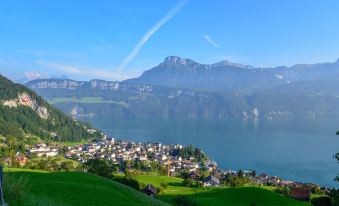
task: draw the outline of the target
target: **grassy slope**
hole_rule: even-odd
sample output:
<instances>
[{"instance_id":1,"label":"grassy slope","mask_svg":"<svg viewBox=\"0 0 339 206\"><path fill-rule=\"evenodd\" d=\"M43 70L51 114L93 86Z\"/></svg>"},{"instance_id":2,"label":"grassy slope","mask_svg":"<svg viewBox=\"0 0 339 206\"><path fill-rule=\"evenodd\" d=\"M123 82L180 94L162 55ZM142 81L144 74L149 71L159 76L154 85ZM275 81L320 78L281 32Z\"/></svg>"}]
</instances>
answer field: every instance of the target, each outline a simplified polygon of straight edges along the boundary
<instances>
[{"instance_id":1,"label":"grassy slope","mask_svg":"<svg viewBox=\"0 0 339 206\"><path fill-rule=\"evenodd\" d=\"M310 206L310 204L305 202L298 201L281 195L272 191L266 189L262 189L255 187L243 187L239 188L197 188L196 192L198 206L224 205L241 206L248 206L254 203L258 206ZM156 186L160 186L160 183L168 183L168 186L164 193L158 197L163 200L171 203L174 197L179 194L191 195L194 199L195 189L191 188L182 187L180 184L182 180L178 178L167 177L161 176L138 176L137 178L139 182L146 184L151 183Z\"/></svg>"},{"instance_id":2,"label":"grassy slope","mask_svg":"<svg viewBox=\"0 0 339 206\"><path fill-rule=\"evenodd\" d=\"M24 194L21 201L9 201L10 205L56 205L60 206L67 205L98 205L103 206L107 205L122 206L162 206L167 204L151 198L139 192L118 183L99 177L83 173L69 172L60 173L46 172L34 170L12 169L7 169L5 172L5 181L9 178L17 179L21 177L27 180L27 183L24 188Z\"/></svg>"}]
</instances>

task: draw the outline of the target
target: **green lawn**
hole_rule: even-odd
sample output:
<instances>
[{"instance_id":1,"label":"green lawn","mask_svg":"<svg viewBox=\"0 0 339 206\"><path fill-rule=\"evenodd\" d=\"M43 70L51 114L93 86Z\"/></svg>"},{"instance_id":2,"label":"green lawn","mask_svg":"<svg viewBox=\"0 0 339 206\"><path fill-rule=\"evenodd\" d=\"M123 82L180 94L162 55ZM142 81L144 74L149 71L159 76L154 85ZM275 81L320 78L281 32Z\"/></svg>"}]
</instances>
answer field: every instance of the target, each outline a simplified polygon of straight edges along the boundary
<instances>
[{"instance_id":1,"label":"green lawn","mask_svg":"<svg viewBox=\"0 0 339 206\"><path fill-rule=\"evenodd\" d=\"M5 169L4 177L4 181L23 179L27 182L23 189L23 194L19 201L18 198L10 200L6 199L9 203L9 205L45 206L46 205L51 206L56 205L60 206L77 205L91 205L89 206L97 205L104 206L108 205L121 206L165 206L167 204L149 197L140 192L115 182L99 177L83 173L73 172L47 172L35 170L17 169Z\"/></svg>"},{"instance_id":2,"label":"green lawn","mask_svg":"<svg viewBox=\"0 0 339 206\"><path fill-rule=\"evenodd\" d=\"M253 204L257 206L310 206L311 204L295 200L284 196L270 190L256 187L225 188L218 187L200 188L196 188L198 189L184 187L180 184L182 180L180 178L176 178L160 176L138 176L137 179L140 183L147 184L151 183L157 187L159 187L161 183L167 183L168 185L167 189L164 190L163 194L159 195L158 198L167 202L172 203L175 196L179 194L184 195L188 195L195 199L195 191L196 193L196 199L199 206L212 206L216 205L221 206L225 205L230 206L249 206Z\"/></svg>"}]
</instances>

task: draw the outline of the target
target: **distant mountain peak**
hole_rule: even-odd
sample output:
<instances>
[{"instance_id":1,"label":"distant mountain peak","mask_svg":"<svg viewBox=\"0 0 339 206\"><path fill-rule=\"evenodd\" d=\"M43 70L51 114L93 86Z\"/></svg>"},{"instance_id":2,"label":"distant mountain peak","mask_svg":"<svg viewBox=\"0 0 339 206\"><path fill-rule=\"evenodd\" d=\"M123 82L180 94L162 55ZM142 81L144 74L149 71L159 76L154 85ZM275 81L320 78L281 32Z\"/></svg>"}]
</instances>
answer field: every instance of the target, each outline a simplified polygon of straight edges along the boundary
<instances>
[{"instance_id":1,"label":"distant mountain peak","mask_svg":"<svg viewBox=\"0 0 339 206\"><path fill-rule=\"evenodd\" d=\"M165 58L165 60L160 64L167 66L195 66L193 67L201 66L207 69L217 67L222 67L227 66L240 68L249 69L253 69L256 68L248 65L247 65L235 63L232 62L227 60L224 60L220 62L212 64L202 64L195 61L191 59L187 59L177 56L169 56Z\"/></svg>"},{"instance_id":2,"label":"distant mountain peak","mask_svg":"<svg viewBox=\"0 0 339 206\"><path fill-rule=\"evenodd\" d=\"M198 64L198 63L190 59L185 59L181 57L175 56L170 56L166 57L164 61L163 60L162 64L171 65L185 65L194 64Z\"/></svg>"},{"instance_id":3,"label":"distant mountain peak","mask_svg":"<svg viewBox=\"0 0 339 206\"><path fill-rule=\"evenodd\" d=\"M228 60L223 60L223 61L216 63L215 63L210 66L215 67L230 66L235 67L247 69L254 69L255 67L248 65L240 64L238 63L234 63Z\"/></svg>"}]
</instances>

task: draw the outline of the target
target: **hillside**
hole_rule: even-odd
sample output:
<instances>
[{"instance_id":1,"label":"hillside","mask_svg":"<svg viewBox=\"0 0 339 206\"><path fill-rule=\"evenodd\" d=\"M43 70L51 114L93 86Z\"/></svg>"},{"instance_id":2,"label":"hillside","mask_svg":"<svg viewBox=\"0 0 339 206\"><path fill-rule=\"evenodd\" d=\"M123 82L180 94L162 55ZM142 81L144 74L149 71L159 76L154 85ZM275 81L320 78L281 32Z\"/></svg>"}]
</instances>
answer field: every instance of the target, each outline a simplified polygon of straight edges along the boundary
<instances>
[{"instance_id":1,"label":"hillside","mask_svg":"<svg viewBox=\"0 0 339 206\"><path fill-rule=\"evenodd\" d=\"M9 180L21 180L24 184L21 197L14 199L8 199L9 194L5 194L10 205L25 205L29 206L50 205L66 206L77 205L98 205L103 206L107 205L122 206L162 206L169 205L164 202L149 197L135 190L110 180L84 173L70 172L48 172L36 170L18 169L5 169L4 184ZM198 188L196 197L198 206L219 205L248 206L254 203L258 206L310 206L309 203L298 201L281 195L269 190L252 187L228 188L224 189L215 187L217 188ZM160 183L167 183L168 187L157 197L161 200L166 201L174 205L174 198L178 195L187 195L195 198L195 189L181 186L182 179L162 176L138 176L137 180L144 184L151 183L159 188Z\"/></svg>"},{"instance_id":2,"label":"hillside","mask_svg":"<svg viewBox=\"0 0 339 206\"><path fill-rule=\"evenodd\" d=\"M27 136L36 136L43 139L48 139L60 141L77 141L101 135L97 133L92 134L87 131L90 127L89 125L74 120L52 106L34 92L23 85L13 83L13 82L0 75L0 135L5 136L12 136L20 138Z\"/></svg>"},{"instance_id":3,"label":"hillside","mask_svg":"<svg viewBox=\"0 0 339 206\"><path fill-rule=\"evenodd\" d=\"M9 203L9 205L17 206L21 205L32 206L46 206L44 205L54 206L89 205L87 206L97 205L104 206L108 205L121 206L166 206L167 204L157 200L155 200L135 190L115 182L99 177L84 173L68 172L47 172L35 170L13 169L6 169L4 176L4 184L6 184L6 180L17 180L21 178L26 183L23 189L23 194L21 198L12 199L10 200L6 199Z\"/></svg>"},{"instance_id":4,"label":"hillside","mask_svg":"<svg viewBox=\"0 0 339 206\"><path fill-rule=\"evenodd\" d=\"M225 205L240 206L248 206L254 203L258 206L310 206L310 204L306 202L299 201L283 196L275 192L266 189L262 189L257 187L248 187L226 188L220 188L216 187L208 188L196 188L198 189L184 187L181 185L182 179L170 177L160 176L138 176L137 180L142 183L147 184L151 183L157 187L159 187L161 183L167 183L168 187L164 191L164 193L159 196L159 199L172 203L176 195L187 195L195 199L195 191L198 206L205 206L216 205L221 206Z\"/></svg>"}]
</instances>

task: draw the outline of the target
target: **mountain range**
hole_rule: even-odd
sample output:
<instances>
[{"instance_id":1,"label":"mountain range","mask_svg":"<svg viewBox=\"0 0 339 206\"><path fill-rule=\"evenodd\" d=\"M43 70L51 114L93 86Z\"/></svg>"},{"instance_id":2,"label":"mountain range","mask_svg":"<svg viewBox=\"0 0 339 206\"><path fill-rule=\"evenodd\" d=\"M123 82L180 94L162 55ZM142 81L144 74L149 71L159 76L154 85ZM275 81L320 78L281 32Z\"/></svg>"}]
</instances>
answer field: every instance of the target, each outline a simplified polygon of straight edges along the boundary
<instances>
[{"instance_id":1,"label":"mountain range","mask_svg":"<svg viewBox=\"0 0 339 206\"><path fill-rule=\"evenodd\" d=\"M224 61L213 64L201 64L189 59L185 59L178 57L170 56L157 66L144 72L140 77L118 82L113 82L101 80L81 81L66 79L41 79L30 81L26 85L47 99L65 112L74 115L112 115L118 117L129 117L133 116L142 117L195 117L232 118L273 118L279 116L315 116L339 114L339 61L331 63L307 64L301 64L288 67L284 66L272 68L261 68Z\"/></svg>"}]
</instances>

